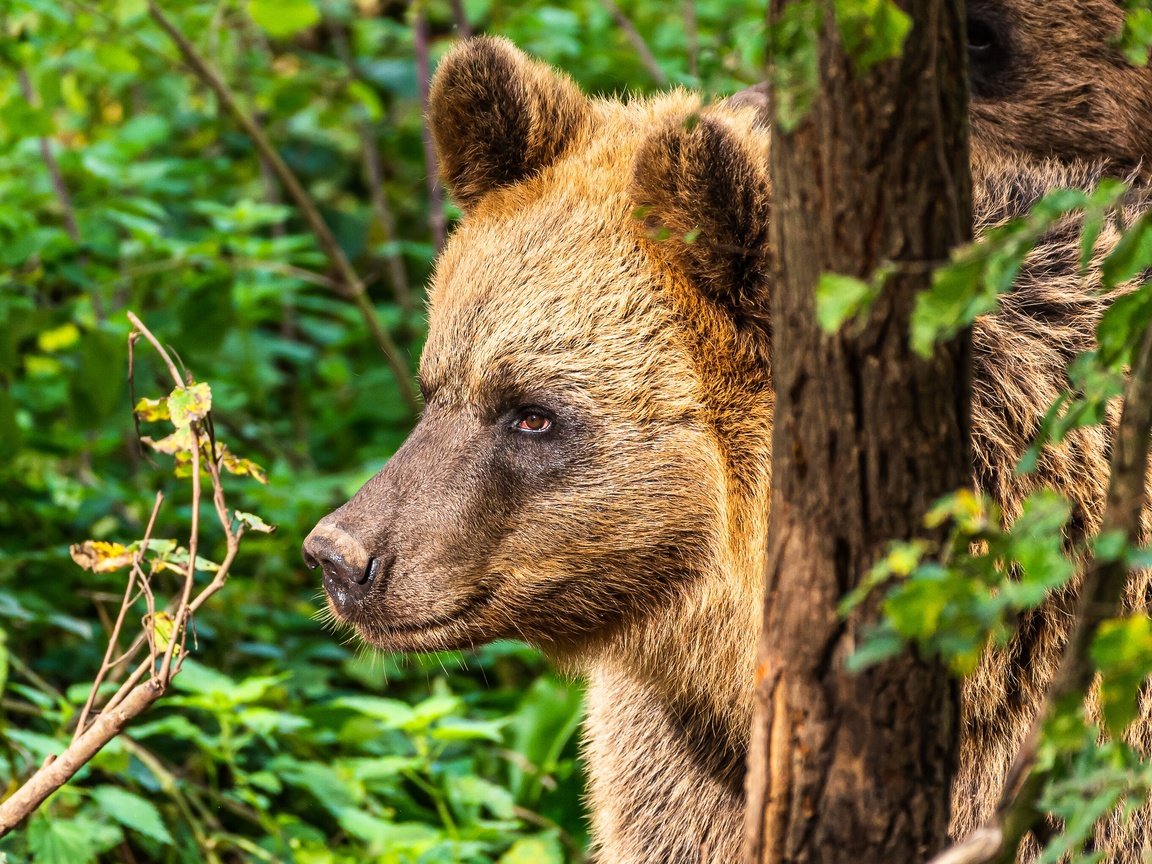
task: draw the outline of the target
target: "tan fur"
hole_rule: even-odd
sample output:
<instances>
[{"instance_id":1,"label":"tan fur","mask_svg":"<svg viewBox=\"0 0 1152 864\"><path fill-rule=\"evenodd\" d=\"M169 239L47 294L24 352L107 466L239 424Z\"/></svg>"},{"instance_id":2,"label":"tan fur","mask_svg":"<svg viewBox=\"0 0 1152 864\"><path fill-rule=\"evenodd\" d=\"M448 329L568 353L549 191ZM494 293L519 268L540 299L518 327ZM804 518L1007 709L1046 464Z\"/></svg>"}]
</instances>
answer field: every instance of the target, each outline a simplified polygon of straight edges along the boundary
<instances>
[{"instance_id":1,"label":"tan fur","mask_svg":"<svg viewBox=\"0 0 1152 864\"><path fill-rule=\"evenodd\" d=\"M769 502L772 412L764 235L767 225L767 134L750 108L705 108L683 91L632 102L572 99L571 82L544 72L501 39L461 43L444 59L441 73L471 93L500 92L504 130L531 130L532 143L512 146L540 154L523 173L497 170L506 140L460 107L457 95L439 77L431 116L448 183L463 187L468 211L437 264L420 379L428 406L415 432L379 475L326 520L305 546L318 559L347 532L369 556L368 581L333 603L339 614L373 644L392 651L464 647L495 638L522 637L589 681L585 744L599 864L731 864L739 859L743 766L750 720ZM1076 502L1078 536L1097 528L1107 467L1108 432L1084 430L1045 454L1036 478L1017 478L1011 469L1064 380L1066 360L1091 345L1093 326L1108 302L1095 292L1096 271L1080 280L1072 226L1062 226L1034 252L1001 312L978 322L973 406L977 480L1014 515L1024 495L1039 482L1054 486ZM987 658L967 688L961 773L955 791L955 831L964 831L983 817L1055 664L1067 627L1064 597L1030 618L1013 646ZM978 226L983 230L1019 214L1049 187L1093 183L1099 173L1080 166L1014 165L991 153L976 157ZM545 412L555 426L542 436L517 432L518 417ZM1117 840L1114 861L1135 861L1150 820L1137 836ZM555 141L544 141L550 98L565 106ZM1117 224L1101 237L1101 253L1116 242Z\"/></svg>"}]
</instances>

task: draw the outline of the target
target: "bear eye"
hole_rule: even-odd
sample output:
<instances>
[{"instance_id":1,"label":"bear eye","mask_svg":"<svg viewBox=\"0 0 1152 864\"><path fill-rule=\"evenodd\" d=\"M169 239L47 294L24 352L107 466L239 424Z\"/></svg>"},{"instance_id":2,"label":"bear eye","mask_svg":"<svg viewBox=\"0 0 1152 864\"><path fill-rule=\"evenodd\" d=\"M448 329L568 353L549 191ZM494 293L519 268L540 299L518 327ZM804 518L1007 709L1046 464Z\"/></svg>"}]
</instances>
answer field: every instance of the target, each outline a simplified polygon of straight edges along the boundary
<instances>
[{"instance_id":1,"label":"bear eye","mask_svg":"<svg viewBox=\"0 0 1152 864\"><path fill-rule=\"evenodd\" d=\"M513 423L514 430L525 433L539 435L547 432L553 427L553 419L541 410L532 408L524 410L518 414Z\"/></svg>"},{"instance_id":2,"label":"bear eye","mask_svg":"<svg viewBox=\"0 0 1152 864\"><path fill-rule=\"evenodd\" d=\"M982 57L993 52L998 42L993 28L988 22L973 18L969 18L967 22L967 42L970 58Z\"/></svg>"}]
</instances>

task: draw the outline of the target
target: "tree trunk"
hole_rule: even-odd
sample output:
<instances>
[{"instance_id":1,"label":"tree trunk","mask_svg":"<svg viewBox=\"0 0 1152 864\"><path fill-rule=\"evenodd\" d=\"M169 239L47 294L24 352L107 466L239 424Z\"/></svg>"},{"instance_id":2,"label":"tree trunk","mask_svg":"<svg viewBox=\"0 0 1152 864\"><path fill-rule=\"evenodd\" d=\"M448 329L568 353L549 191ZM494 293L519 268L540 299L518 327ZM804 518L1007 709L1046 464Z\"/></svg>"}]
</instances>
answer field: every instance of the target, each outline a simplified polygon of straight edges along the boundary
<instances>
[{"instance_id":1,"label":"tree trunk","mask_svg":"<svg viewBox=\"0 0 1152 864\"><path fill-rule=\"evenodd\" d=\"M959 687L941 666L908 653L857 675L842 666L876 611L874 602L843 621L836 613L839 599L859 583L890 540L924 535L923 515L936 498L969 483L969 334L941 347L929 361L911 354L908 323L916 294L929 285L931 269L970 236L971 206L964 71L966 46L963 0L899 0L914 22L901 57L859 73L840 42L830 0L820 0L824 8L820 48L821 93L795 132L775 134L772 151L777 279L772 305L775 408L772 514L746 825L746 861L912 864L946 844L950 785L958 748ZM866 322L827 336L816 322L814 298L818 276L826 271L867 279L885 263L895 268ZM788 6L805 0L771 0L774 21Z\"/></svg>"}]
</instances>

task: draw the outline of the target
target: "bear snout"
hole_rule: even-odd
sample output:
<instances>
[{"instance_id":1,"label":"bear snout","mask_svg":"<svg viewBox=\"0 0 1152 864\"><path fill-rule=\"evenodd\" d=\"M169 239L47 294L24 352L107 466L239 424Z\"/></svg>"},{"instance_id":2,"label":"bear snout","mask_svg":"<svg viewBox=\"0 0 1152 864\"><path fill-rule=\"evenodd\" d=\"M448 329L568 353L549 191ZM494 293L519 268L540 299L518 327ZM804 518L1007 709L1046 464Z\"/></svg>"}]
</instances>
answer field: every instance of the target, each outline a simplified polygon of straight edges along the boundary
<instances>
[{"instance_id":1,"label":"bear snout","mask_svg":"<svg viewBox=\"0 0 1152 864\"><path fill-rule=\"evenodd\" d=\"M310 569L321 568L323 573L323 585L335 611L343 617L353 614L378 581L382 581L391 567L392 557L372 556L358 539L342 528L326 520L322 520L305 539L302 550L305 563Z\"/></svg>"}]
</instances>

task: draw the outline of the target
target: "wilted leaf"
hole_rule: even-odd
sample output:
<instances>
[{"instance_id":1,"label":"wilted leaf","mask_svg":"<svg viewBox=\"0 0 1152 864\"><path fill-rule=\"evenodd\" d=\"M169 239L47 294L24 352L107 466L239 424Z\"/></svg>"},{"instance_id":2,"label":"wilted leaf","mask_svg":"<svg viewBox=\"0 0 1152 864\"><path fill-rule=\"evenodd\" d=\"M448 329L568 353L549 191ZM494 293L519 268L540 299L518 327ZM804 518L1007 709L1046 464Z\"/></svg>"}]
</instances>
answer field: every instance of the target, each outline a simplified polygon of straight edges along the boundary
<instances>
[{"instance_id":1,"label":"wilted leaf","mask_svg":"<svg viewBox=\"0 0 1152 864\"><path fill-rule=\"evenodd\" d=\"M263 533L272 533L276 530L276 526L270 525L256 515L242 511L236 510L233 515L240 524L251 530Z\"/></svg>"},{"instance_id":2,"label":"wilted leaf","mask_svg":"<svg viewBox=\"0 0 1152 864\"><path fill-rule=\"evenodd\" d=\"M141 420L150 422L170 419L169 407L167 399L157 399L141 398L135 406L134 411Z\"/></svg>"},{"instance_id":3,"label":"wilted leaf","mask_svg":"<svg viewBox=\"0 0 1152 864\"><path fill-rule=\"evenodd\" d=\"M199 383L186 387L179 387L172 391L167 400L171 422L179 429L186 426L195 421L203 420L211 410L211 391L208 383Z\"/></svg>"},{"instance_id":4,"label":"wilted leaf","mask_svg":"<svg viewBox=\"0 0 1152 864\"><path fill-rule=\"evenodd\" d=\"M267 484L267 476L263 468L253 461L235 456L223 442L217 442L217 451L219 455L221 466L228 472L235 475L245 475L250 476L262 484Z\"/></svg>"},{"instance_id":5,"label":"wilted leaf","mask_svg":"<svg viewBox=\"0 0 1152 864\"><path fill-rule=\"evenodd\" d=\"M163 438L156 440L146 436L141 437L141 441L151 447L158 452L172 455L185 454L190 454L194 443L194 437L190 426L180 426L174 433Z\"/></svg>"},{"instance_id":6,"label":"wilted leaf","mask_svg":"<svg viewBox=\"0 0 1152 864\"><path fill-rule=\"evenodd\" d=\"M111 572L131 564L135 553L120 543L90 540L69 547L69 551L73 561L83 568L95 572Z\"/></svg>"}]
</instances>

